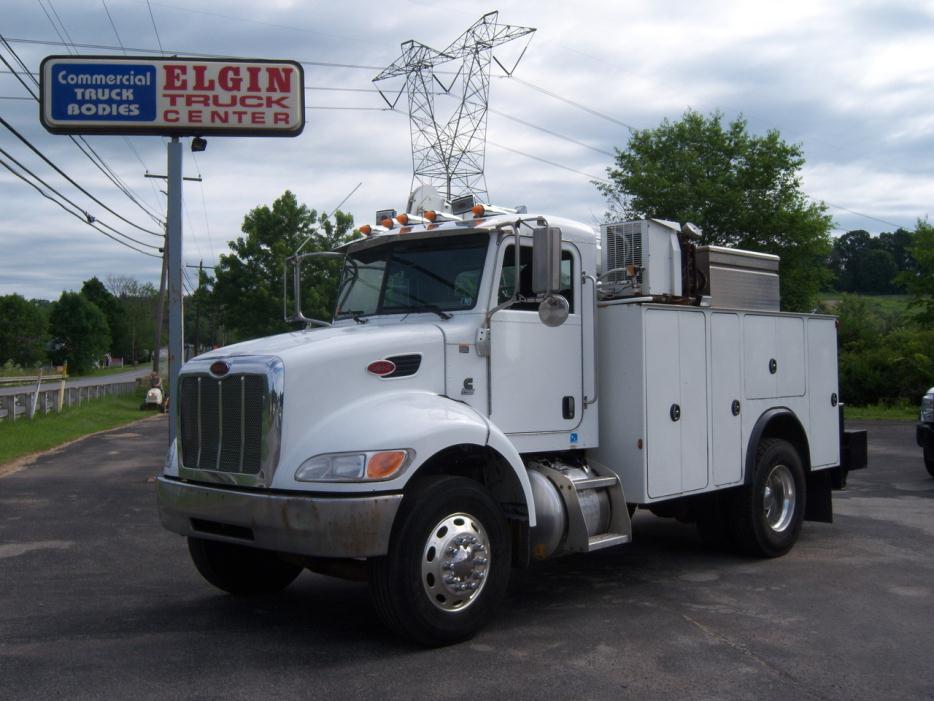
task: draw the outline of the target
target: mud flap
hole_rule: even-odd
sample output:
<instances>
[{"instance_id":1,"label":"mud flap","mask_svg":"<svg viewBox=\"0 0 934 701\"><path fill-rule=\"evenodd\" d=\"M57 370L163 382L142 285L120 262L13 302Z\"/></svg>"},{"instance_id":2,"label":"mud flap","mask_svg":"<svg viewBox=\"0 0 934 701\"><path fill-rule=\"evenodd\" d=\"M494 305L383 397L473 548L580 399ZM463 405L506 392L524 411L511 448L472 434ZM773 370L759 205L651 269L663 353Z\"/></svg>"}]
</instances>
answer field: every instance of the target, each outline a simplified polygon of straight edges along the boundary
<instances>
[{"instance_id":1,"label":"mud flap","mask_svg":"<svg viewBox=\"0 0 934 701\"><path fill-rule=\"evenodd\" d=\"M832 495L831 470L826 469L806 474L806 499L805 520L829 523L833 523Z\"/></svg>"}]
</instances>

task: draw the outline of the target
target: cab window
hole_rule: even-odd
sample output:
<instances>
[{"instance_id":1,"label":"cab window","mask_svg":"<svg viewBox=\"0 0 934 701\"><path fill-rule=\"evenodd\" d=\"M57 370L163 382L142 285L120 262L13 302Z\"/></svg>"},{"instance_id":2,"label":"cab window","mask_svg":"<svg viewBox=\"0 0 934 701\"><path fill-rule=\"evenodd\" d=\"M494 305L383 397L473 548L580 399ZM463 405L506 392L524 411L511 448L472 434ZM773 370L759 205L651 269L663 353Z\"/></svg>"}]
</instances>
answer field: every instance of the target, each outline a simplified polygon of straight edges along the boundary
<instances>
[{"instance_id":1,"label":"cab window","mask_svg":"<svg viewBox=\"0 0 934 701\"><path fill-rule=\"evenodd\" d=\"M517 278L516 271L514 245L510 245L505 249L501 276L499 282L497 303L501 304L509 300L513 295ZM535 296L532 290L531 278L532 264L532 246L521 246L518 276L520 298L534 300ZM570 306L570 313L575 313L575 306L573 276L573 256L570 250L562 250L560 280L561 289L559 293L566 298ZM514 310L537 311L539 306L538 302L532 301L525 302L521 301L509 307Z\"/></svg>"}]
</instances>

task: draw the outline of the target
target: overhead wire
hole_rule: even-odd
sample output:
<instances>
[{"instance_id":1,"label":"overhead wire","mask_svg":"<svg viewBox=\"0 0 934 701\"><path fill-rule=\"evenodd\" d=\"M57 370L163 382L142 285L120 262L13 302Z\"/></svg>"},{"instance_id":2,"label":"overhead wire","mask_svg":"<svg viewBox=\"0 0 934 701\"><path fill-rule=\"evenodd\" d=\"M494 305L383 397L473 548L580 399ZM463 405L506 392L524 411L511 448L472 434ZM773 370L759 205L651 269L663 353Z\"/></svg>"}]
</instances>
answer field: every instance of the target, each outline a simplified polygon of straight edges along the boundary
<instances>
[{"instance_id":1,"label":"overhead wire","mask_svg":"<svg viewBox=\"0 0 934 701\"><path fill-rule=\"evenodd\" d=\"M76 188L99 205L125 223L143 232L157 237L162 238L163 234L146 229L136 224L118 213L108 206L82 186L53 162L14 127L2 117L0 117L0 125L2 125L15 136L32 151Z\"/></svg>"},{"instance_id":2,"label":"overhead wire","mask_svg":"<svg viewBox=\"0 0 934 701\"><path fill-rule=\"evenodd\" d=\"M40 195L56 204L64 210L84 223L115 242L141 254L156 258L161 259L161 255L155 254L142 250L111 234L97 226L98 222L92 217L88 215L82 216L83 209L76 212L70 209L60 200L53 197L43 190L20 173L16 172L11 165L7 163L4 159L0 158L0 164L15 176L37 191ZM53 187L49 189L61 196Z\"/></svg>"},{"instance_id":3,"label":"overhead wire","mask_svg":"<svg viewBox=\"0 0 934 701\"><path fill-rule=\"evenodd\" d=\"M69 138L82 153L125 195L157 223L161 223L161 219L139 201L137 197L84 138L81 134L76 138L72 135L68 135ZM35 76L29 71L26 65L1 33L0 42L29 76L38 89L39 83ZM23 80L4 56L0 52L0 59L10 70L26 91L35 101L39 102L38 94Z\"/></svg>"},{"instance_id":4,"label":"overhead wire","mask_svg":"<svg viewBox=\"0 0 934 701\"><path fill-rule=\"evenodd\" d=\"M43 179L37 175L4 149L0 148L0 153L14 163L33 178L44 185L48 189L66 201L81 212L88 221L94 221L118 235L142 246L156 250L160 250L158 246L146 243L121 232L93 216L86 210L72 200L50 185Z\"/></svg>"},{"instance_id":5,"label":"overhead wire","mask_svg":"<svg viewBox=\"0 0 934 701\"><path fill-rule=\"evenodd\" d=\"M233 58L228 55L211 53L165 49L143 48L126 46L122 49L128 52L147 54L160 53L172 55L176 54L186 56L202 58ZM384 66L319 61L309 59L295 59L297 63L304 65L334 68L343 68L381 71ZM42 40L26 38L8 37L8 41L14 43L33 44L51 46L69 46L65 41L57 42L50 40ZM107 44L83 43L75 42L72 46L79 48L84 48L100 50L121 50L121 47Z\"/></svg>"}]
</instances>

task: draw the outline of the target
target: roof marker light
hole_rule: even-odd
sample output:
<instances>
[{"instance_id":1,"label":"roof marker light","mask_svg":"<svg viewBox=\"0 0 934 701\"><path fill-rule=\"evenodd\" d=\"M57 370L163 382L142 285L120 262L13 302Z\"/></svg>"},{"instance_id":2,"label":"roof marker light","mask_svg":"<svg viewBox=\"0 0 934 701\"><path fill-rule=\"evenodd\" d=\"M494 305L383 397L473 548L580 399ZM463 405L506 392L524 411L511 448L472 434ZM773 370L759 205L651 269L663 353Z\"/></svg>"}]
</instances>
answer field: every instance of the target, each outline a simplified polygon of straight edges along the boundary
<instances>
[{"instance_id":1,"label":"roof marker light","mask_svg":"<svg viewBox=\"0 0 934 701\"><path fill-rule=\"evenodd\" d=\"M390 218L385 218L381 223L381 225L387 229L393 229L394 225L394 221Z\"/></svg>"},{"instance_id":2,"label":"roof marker light","mask_svg":"<svg viewBox=\"0 0 934 701\"><path fill-rule=\"evenodd\" d=\"M372 233L372 227L369 225L364 225L359 228L360 233L364 235L365 236L370 236Z\"/></svg>"},{"instance_id":3,"label":"roof marker light","mask_svg":"<svg viewBox=\"0 0 934 701\"><path fill-rule=\"evenodd\" d=\"M401 213L396 216L395 219L398 223L404 226L409 223L409 216L405 213Z\"/></svg>"},{"instance_id":4,"label":"roof marker light","mask_svg":"<svg viewBox=\"0 0 934 701\"><path fill-rule=\"evenodd\" d=\"M424 211L424 217L430 222L435 222L437 218L437 214L434 210Z\"/></svg>"},{"instance_id":5,"label":"roof marker light","mask_svg":"<svg viewBox=\"0 0 934 701\"><path fill-rule=\"evenodd\" d=\"M481 204L476 204L470 209L474 217L477 218L483 217L485 213L485 207Z\"/></svg>"}]
</instances>

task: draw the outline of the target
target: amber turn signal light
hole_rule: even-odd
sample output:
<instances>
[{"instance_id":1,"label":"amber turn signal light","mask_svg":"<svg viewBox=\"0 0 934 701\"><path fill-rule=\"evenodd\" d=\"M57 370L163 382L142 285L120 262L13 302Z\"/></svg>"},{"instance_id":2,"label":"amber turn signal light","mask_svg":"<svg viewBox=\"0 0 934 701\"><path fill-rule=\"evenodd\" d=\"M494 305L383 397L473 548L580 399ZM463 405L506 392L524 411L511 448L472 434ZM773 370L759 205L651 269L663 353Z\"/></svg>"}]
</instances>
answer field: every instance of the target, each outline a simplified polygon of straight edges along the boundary
<instances>
[{"instance_id":1,"label":"amber turn signal light","mask_svg":"<svg viewBox=\"0 0 934 701\"><path fill-rule=\"evenodd\" d=\"M404 465L408 456L406 451L388 451L373 454L368 460L366 466L366 477L372 479L384 479L393 475Z\"/></svg>"}]
</instances>

